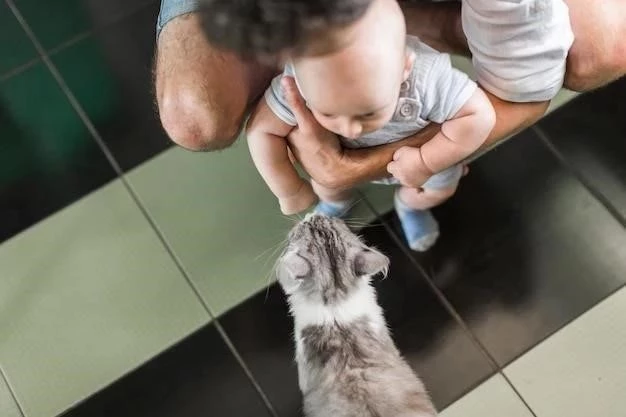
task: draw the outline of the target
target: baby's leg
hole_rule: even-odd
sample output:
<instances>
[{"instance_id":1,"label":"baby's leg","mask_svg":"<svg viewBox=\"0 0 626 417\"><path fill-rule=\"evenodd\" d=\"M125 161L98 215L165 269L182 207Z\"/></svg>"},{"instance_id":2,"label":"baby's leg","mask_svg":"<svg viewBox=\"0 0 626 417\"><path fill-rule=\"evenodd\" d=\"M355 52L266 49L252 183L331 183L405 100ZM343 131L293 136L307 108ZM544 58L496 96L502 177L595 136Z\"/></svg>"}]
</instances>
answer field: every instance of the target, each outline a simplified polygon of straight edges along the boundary
<instances>
[{"instance_id":1,"label":"baby's leg","mask_svg":"<svg viewBox=\"0 0 626 417\"><path fill-rule=\"evenodd\" d=\"M453 196L457 188L457 183L455 185L447 188L439 189L433 189L425 188L421 190L403 186L398 190L397 195L401 202L405 204L409 208L417 210L426 210L438 206Z\"/></svg>"},{"instance_id":2,"label":"baby's leg","mask_svg":"<svg viewBox=\"0 0 626 417\"><path fill-rule=\"evenodd\" d=\"M316 213L323 214L330 217L337 217L341 218L346 216L355 203L354 193L352 189L334 189L323 186L311 179L311 182L313 189L320 199L320 203L316 206L315 211Z\"/></svg>"},{"instance_id":3,"label":"baby's leg","mask_svg":"<svg viewBox=\"0 0 626 417\"><path fill-rule=\"evenodd\" d=\"M403 231L411 249L422 252L433 246L439 236L439 225L429 209L438 206L454 195L464 170L462 166L455 166L434 176L420 189L405 187L400 187L395 194L395 208L402 225Z\"/></svg>"}]
</instances>

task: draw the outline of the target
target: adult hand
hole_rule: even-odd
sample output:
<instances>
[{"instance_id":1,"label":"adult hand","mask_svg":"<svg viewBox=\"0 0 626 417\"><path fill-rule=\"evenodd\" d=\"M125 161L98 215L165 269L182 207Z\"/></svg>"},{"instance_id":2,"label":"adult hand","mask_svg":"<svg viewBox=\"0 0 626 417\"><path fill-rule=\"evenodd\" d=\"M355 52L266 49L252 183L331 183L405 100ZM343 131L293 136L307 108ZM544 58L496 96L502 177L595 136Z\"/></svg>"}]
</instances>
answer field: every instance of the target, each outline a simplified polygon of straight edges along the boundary
<instances>
[{"instance_id":1,"label":"adult hand","mask_svg":"<svg viewBox=\"0 0 626 417\"><path fill-rule=\"evenodd\" d=\"M432 138L439 130L439 125L432 123L418 133L400 141L368 148L344 149L335 134L324 129L313 116L306 106L303 99L300 95L293 78L289 77L283 77L283 86L286 98L295 117L298 125L288 136L289 146L294 156L311 177L319 184L330 189L348 189L365 182L388 177L387 164L392 161L394 152L404 146L412 146L419 147Z\"/></svg>"},{"instance_id":2,"label":"adult hand","mask_svg":"<svg viewBox=\"0 0 626 417\"><path fill-rule=\"evenodd\" d=\"M288 136L289 147L293 155L312 178L321 185L332 187L341 173L343 166L343 149L336 134L327 130L320 125L306 106L295 84L295 80L291 77L283 77L282 84L288 104L295 117L297 125Z\"/></svg>"}]
</instances>

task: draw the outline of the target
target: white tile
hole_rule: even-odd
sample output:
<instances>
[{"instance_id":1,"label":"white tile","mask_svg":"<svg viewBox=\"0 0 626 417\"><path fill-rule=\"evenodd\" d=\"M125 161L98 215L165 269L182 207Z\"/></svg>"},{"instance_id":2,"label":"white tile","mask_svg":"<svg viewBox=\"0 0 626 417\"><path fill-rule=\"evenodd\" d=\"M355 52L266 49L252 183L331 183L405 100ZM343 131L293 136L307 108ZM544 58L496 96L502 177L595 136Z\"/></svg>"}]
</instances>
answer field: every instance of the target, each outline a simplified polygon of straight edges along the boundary
<instances>
[{"instance_id":1,"label":"white tile","mask_svg":"<svg viewBox=\"0 0 626 417\"><path fill-rule=\"evenodd\" d=\"M539 417L587 417L591 416L622 417L626 415L626 289L622 289L555 334L507 367L505 372Z\"/></svg>"},{"instance_id":2,"label":"white tile","mask_svg":"<svg viewBox=\"0 0 626 417\"><path fill-rule=\"evenodd\" d=\"M532 417L532 415L501 375L497 374L472 391L467 394L440 413L440 417Z\"/></svg>"}]
</instances>

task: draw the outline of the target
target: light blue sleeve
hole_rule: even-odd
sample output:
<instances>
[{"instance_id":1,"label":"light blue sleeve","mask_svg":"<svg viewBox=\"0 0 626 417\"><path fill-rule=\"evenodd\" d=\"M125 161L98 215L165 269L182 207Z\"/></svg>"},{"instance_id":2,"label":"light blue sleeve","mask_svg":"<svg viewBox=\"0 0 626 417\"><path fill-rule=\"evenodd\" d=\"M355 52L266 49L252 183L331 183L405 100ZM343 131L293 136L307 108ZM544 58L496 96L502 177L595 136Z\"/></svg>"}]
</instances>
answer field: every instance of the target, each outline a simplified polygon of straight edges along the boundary
<instances>
[{"instance_id":1,"label":"light blue sleeve","mask_svg":"<svg viewBox=\"0 0 626 417\"><path fill-rule=\"evenodd\" d=\"M421 89L421 95L423 103L421 118L438 123L442 123L447 120L451 119L469 99L477 89L477 84L473 81L463 72L452 67L449 55L434 51L438 55L431 60L429 70L425 72L426 75L421 84L415 87Z\"/></svg>"},{"instance_id":2,"label":"light blue sleeve","mask_svg":"<svg viewBox=\"0 0 626 417\"><path fill-rule=\"evenodd\" d=\"M291 126L295 126L297 122L295 117L289 106L284 94L281 84L282 76L293 76L294 73L291 65L287 64L283 73L275 77L266 91L264 97L269 107L275 115L285 123Z\"/></svg>"}]
</instances>

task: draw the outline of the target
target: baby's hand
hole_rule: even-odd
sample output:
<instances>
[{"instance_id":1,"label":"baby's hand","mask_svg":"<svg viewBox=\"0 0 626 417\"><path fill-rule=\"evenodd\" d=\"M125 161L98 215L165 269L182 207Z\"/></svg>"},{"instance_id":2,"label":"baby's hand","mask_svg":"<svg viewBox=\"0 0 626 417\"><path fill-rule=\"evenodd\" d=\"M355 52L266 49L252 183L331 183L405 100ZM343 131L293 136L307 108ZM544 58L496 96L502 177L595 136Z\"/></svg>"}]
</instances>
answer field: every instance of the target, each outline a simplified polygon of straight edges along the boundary
<instances>
[{"instance_id":1,"label":"baby's hand","mask_svg":"<svg viewBox=\"0 0 626 417\"><path fill-rule=\"evenodd\" d=\"M394 153L393 160L387 166L387 171L404 185L413 188L417 188L423 185L433 174L424 164L421 155L421 151L417 148L403 146Z\"/></svg>"},{"instance_id":2,"label":"baby's hand","mask_svg":"<svg viewBox=\"0 0 626 417\"><path fill-rule=\"evenodd\" d=\"M298 191L298 192L288 197L279 198L280 207L283 214L288 215L296 214L305 210L312 206L312 205L318 201L317 195L315 194L311 185L308 181L303 181L302 185Z\"/></svg>"}]
</instances>

